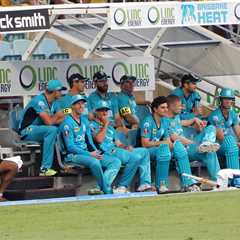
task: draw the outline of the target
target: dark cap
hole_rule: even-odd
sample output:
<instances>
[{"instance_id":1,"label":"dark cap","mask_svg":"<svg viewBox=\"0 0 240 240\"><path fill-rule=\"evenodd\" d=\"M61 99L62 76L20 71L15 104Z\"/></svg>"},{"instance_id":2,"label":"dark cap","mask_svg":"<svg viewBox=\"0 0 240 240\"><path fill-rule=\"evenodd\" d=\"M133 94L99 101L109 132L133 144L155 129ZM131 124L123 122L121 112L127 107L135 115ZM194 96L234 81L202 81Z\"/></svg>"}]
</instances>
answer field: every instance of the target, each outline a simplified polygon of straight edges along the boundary
<instances>
[{"instance_id":1,"label":"dark cap","mask_svg":"<svg viewBox=\"0 0 240 240\"><path fill-rule=\"evenodd\" d=\"M120 78L120 84L122 84L129 81L135 82L136 81L136 77L132 76L124 75Z\"/></svg>"},{"instance_id":2,"label":"dark cap","mask_svg":"<svg viewBox=\"0 0 240 240\"><path fill-rule=\"evenodd\" d=\"M89 79L85 77L78 73L75 73L73 74L67 79L68 83L70 83L74 81L86 81Z\"/></svg>"},{"instance_id":3,"label":"dark cap","mask_svg":"<svg viewBox=\"0 0 240 240\"><path fill-rule=\"evenodd\" d=\"M111 77L109 76L104 72L100 71L96 72L93 76L93 81L97 81L106 80Z\"/></svg>"},{"instance_id":4,"label":"dark cap","mask_svg":"<svg viewBox=\"0 0 240 240\"><path fill-rule=\"evenodd\" d=\"M201 82L201 81L196 75L190 74L187 74L183 75L183 76L181 80L181 84L183 85L185 83L191 83L189 82L196 83Z\"/></svg>"}]
</instances>

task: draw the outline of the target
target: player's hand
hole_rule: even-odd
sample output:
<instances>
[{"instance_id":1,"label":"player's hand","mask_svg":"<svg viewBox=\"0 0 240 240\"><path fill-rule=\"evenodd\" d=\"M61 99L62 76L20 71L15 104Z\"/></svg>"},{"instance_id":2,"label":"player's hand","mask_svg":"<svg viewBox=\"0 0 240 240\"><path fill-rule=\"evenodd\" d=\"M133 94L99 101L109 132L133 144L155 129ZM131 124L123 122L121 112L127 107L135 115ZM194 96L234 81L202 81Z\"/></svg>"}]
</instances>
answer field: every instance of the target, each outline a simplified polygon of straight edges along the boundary
<instances>
[{"instance_id":1,"label":"player's hand","mask_svg":"<svg viewBox=\"0 0 240 240\"><path fill-rule=\"evenodd\" d=\"M128 147L127 145L125 149L129 151L133 151L133 146L129 145Z\"/></svg>"},{"instance_id":2,"label":"player's hand","mask_svg":"<svg viewBox=\"0 0 240 240\"><path fill-rule=\"evenodd\" d=\"M240 147L240 142L237 142L238 147Z\"/></svg>"},{"instance_id":3,"label":"player's hand","mask_svg":"<svg viewBox=\"0 0 240 240\"><path fill-rule=\"evenodd\" d=\"M194 142L188 139L185 139L184 141L184 145L189 145L193 143Z\"/></svg>"},{"instance_id":4,"label":"player's hand","mask_svg":"<svg viewBox=\"0 0 240 240\"><path fill-rule=\"evenodd\" d=\"M95 159L102 160L103 158L103 157L98 151L94 151L90 153L92 157L97 158Z\"/></svg>"},{"instance_id":5,"label":"player's hand","mask_svg":"<svg viewBox=\"0 0 240 240\"><path fill-rule=\"evenodd\" d=\"M108 119L108 117L102 117L101 121L102 121L104 127L105 127L109 126L110 122Z\"/></svg>"}]
</instances>

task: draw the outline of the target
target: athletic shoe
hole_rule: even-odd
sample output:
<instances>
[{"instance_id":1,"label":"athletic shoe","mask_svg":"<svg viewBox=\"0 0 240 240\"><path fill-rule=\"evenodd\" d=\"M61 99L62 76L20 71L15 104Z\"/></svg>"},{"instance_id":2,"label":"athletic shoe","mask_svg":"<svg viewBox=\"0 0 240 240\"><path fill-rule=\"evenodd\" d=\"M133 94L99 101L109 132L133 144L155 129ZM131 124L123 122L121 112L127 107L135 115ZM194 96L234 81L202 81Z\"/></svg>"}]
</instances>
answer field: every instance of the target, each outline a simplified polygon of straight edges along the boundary
<instances>
[{"instance_id":1,"label":"athletic shoe","mask_svg":"<svg viewBox=\"0 0 240 240\"><path fill-rule=\"evenodd\" d=\"M140 185L137 190L137 192L149 192L156 191L156 188L153 186L149 184L142 184L144 185Z\"/></svg>"},{"instance_id":2,"label":"athletic shoe","mask_svg":"<svg viewBox=\"0 0 240 240\"><path fill-rule=\"evenodd\" d=\"M128 189L124 186L119 186L121 187L118 187L114 189L113 188L113 193L116 194L124 194L129 193Z\"/></svg>"},{"instance_id":3,"label":"athletic shoe","mask_svg":"<svg viewBox=\"0 0 240 240\"><path fill-rule=\"evenodd\" d=\"M94 189L89 189L88 191L88 195L99 195L104 194L103 191L102 191L98 188L92 188Z\"/></svg>"},{"instance_id":4,"label":"athletic shoe","mask_svg":"<svg viewBox=\"0 0 240 240\"><path fill-rule=\"evenodd\" d=\"M185 192L200 192L201 190L201 189L197 184L193 184L184 188Z\"/></svg>"},{"instance_id":5,"label":"athletic shoe","mask_svg":"<svg viewBox=\"0 0 240 240\"><path fill-rule=\"evenodd\" d=\"M48 177L56 175L57 173L58 172L52 169L41 169L40 172L39 176L50 176Z\"/></svg>"},{"instance_id":6,"label":"athletic shoe","mask_svg":"<svg viewBox=\"0 0 240 240\"><path fill-rule=\"evenodd\" d=\"M201 153L216 152L218 149L219 151L220 145L217 143L207 142L203 142L203 144L202 142L198 148L198 151Z\"/></svg>"},{"instance_id":7,"label":"athletic shoe","mask_svg":"<svg viewBox=\"0 0 240 240\"><path fill-rule=\"evenodd\" d=\"M161 185L159 189L159 193L165 193L169 191L168 187L167 186L163 184L164 185Z\"/></svg>"}]
</instances>

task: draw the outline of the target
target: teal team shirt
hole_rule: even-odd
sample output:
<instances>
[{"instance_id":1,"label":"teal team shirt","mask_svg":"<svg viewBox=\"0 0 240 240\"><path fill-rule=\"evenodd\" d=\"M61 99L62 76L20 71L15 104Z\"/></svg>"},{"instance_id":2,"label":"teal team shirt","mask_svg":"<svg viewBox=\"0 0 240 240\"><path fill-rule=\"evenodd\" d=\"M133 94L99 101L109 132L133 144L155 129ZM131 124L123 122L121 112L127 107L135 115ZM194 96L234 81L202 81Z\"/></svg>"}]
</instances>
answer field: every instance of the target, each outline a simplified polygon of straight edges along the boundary
<instances>
[{"instance_id":1,"label":"teal team shirt","mask_svg":"<svg viewBox=\"0 0 240 240\"><path fill-rule=\"evenodd\" d=\"M239 119L236 113L232 109L229 111L229 115L227 119L226 120L220 108L215 109L217 110L212 111L208 118L209 123L213 125L217 128L223 129L225 135L229 134L235 136L234 130L234 126L239 125Z\"/></svg>"},{"instance_id":2,"label":"teal team shirt","mask_svg":"<svg viewBox=\"0 0 240 240\"><path fill-rule=\"evenodd\" d=\"M169 137L169 133L168 131L169 127L169 123L167 119L168 118L161 118L160 122L160 126L159 129L154 119L153 115L150 115L146 117L141 124L141 136L150 140L151 141L160 141L168 138Z\"/></svg>"},{"instance_id":3,"label":"teal team shirt","mask_svg":"<svg viewBox=\"0 0 240 240\"><path fill-rule=\"evenodd\" d=\"M20 122L19 126L20 130L22 130L28 126L31 125L45 125L45 124L39 115L40 113L45 112L49 114L49 115L53 115L54 111L53 104L51 105L49 104L46 97L44 93L43 93L32 98L23 111L20 118Z\"/></svg>"},{"instance_id":4,"label":"teal team shirt","mask_svg":"<svg viewBox=\"0 0 240 240\"><path fill-rule=\"evenodd\" d=\"M104 152L112 152L112 151L116 146L114 142L115 142L116 138L116 130L110 124L107 128L106 135L104 139L101 144L99 144L100 149ZM93 135L98 134L102 127L102 124L99 122L95 121L91 121L90 126L91 130Z\"/></svg>"},{"instance_id":5,"label":"teal team shirt","mask_svg":"<svg viewBox=\"0 0 240 240\"><path fill-rule=\"evenodd\" d=\"M67 115L68 114L72 113L71 104L72 98L74 96L68 93L62 97L54 102L53 107L53 108L55 112L62 111L63 111L63 113ZM86 115L88 114L87 107L85 103L85 109L83 114ZM88 100L86 96L84 95L82 96L84 96L86 100Z\"/></svg>"},{"instance_id":6,"label":"teal team shirt","mask_svg":"<svg viewBox=\"0 0 240 240\"><path fill-rule=\"evenodd\" d=\"M73 118L71 114L70 114L65 117L65 118L63 122L60 126L60 131L62 136L64 140L65 146L67 153L72 154L76 154L91 155L88 151L87 145L86 143L87 139L95 151L97 149L93 143L92 137L90 129L90 124L87 118L83 115L81 115L80 119L80 123L79 123Z\"/></svg>"},{"instance_id":7,"label":"teal team shirt","mask_svg":"<svg viewBox=\"0 0 240 240\"><path fill-rule=\"evenodd\" d=\"M125 116L128 114L134 115L133 116L137 119L138 119L137 114L137 106L135 98L135 96L131 94L128 94L124 92L117 93L118 105L120 116L124 117ZM127 125L129 124L127 123L126 123Z\"/></svg>"},{"instance_id":8,"label":"teal team shirt","mask_svg":"<svg viewBox=\"0 0 240 240\"><path fill-rule=\"evenodd\" d=\"M167 118L168 124L169 129L168 130L170 137L173 133L174 134L178 136L184 136L184 133L181 123L180 115L175 115L175 116L170 118L170 117Z\"/></svg>"},{"instance_id":9,"label":"teal team shirt","mask_svg":"<svg viewBox=\"0 0 240 240\"><path fill-rule=\"evenodd\" d=\"M174 92L170 93L177 96L180 98L181 102L184 106L185 107L180 115L180 117L182 120L191 119L195 117L195 113L194 115L193 110L194 107L198 107L200 103L201 99L199 93L195 92L193 92L186 98L184 95L183 89L180 87L179 87L172 91Z\"/></svg>"},{"instance_id":10,"label":"teal team shirt","mask_svg":"<svg viewBox=\"0 0 240 240\"><path fill-rule=\"evenodd\" d=\"M87 103L88 111L89 113L93 113L94 112L96 103L100 101L105 101L107 102L110 109L108 112L108 116L110 121L113 122L115 121L115 117L117 113L118 115L118 103L117 98L115 93L110 92L106 93L106 96L104 96L100 95L96 90L95 92L91 93L88 98Z\"/></svg>"}]
</instances>

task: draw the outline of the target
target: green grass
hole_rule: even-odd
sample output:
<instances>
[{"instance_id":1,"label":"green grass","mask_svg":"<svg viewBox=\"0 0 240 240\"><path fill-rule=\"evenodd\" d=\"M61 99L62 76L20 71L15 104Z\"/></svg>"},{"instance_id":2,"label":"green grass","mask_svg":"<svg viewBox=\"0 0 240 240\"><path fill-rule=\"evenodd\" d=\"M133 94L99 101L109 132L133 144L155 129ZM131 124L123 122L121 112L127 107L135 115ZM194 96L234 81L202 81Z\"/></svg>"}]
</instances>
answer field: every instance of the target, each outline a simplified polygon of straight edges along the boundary
<instances>
[{"instance_id":1,"label":"green grass","mask_svg":"<svg viewBox=\"0 0 240 240\"><path fill-rule=\"evenodd\" d=\"M25 240L31 239L38 240L51 240L96 239L122 239L127 240L144 239L148 240L152 239L175 240L225 240L240 239L240 192L233 192L205 193L166 196L132 199L106 200L87 202L61 203L56 204L3 207L0 208L0 240L7 240L5 239Z\"/></svg>"}]
</instances>

